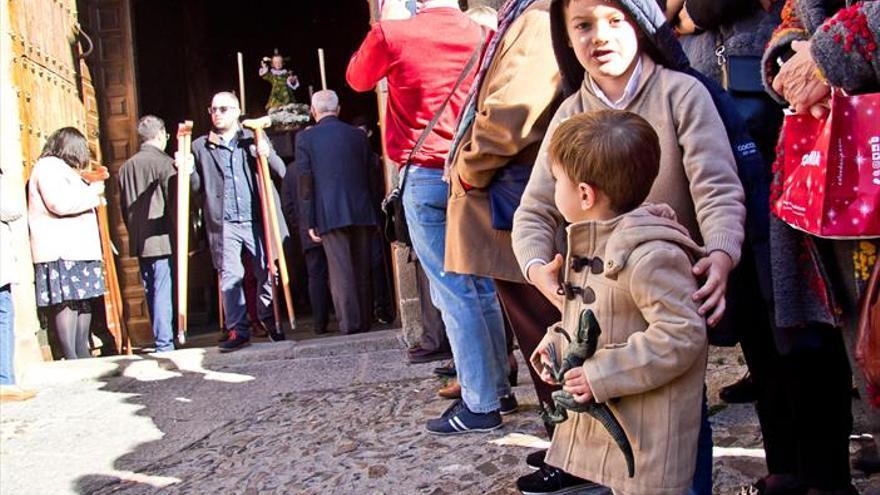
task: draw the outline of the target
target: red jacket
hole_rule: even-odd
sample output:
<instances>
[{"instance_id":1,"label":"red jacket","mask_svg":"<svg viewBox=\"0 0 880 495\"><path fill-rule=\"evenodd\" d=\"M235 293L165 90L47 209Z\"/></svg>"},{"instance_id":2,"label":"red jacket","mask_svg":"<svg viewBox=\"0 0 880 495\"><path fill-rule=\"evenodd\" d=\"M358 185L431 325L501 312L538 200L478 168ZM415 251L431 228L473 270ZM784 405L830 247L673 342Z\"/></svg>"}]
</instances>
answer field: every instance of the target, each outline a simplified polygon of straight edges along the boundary
<instances>
[{"instance_id":1,"label":"red jacket","mask_svg":"<svg viewBox=\"0 0 880 495\"><path fill-rule=\"evenodd\" d=\"M388 158L403 166L417 140L451 90L468 61L481 42L482 29L456 8L437 7L424 9L410 19L376 22L359 49L351 58L346 75L348 83L354 90L362 92L373 89L384 76L388 78L388 97L385 135ZM474 64L474 68L458 88L425 142L413 159L413 163L430 168L442 168L449 150L459 115L479 64Z\"/></svg>"}]
</instances>

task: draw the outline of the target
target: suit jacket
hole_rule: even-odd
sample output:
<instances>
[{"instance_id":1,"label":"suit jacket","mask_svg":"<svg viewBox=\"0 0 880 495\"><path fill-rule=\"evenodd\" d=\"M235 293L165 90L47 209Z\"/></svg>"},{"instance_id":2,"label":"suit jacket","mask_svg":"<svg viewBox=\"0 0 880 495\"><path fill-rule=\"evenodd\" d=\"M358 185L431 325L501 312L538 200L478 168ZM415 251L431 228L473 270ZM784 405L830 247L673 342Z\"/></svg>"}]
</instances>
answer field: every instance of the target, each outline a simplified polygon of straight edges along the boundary
<instances>
[{"instance_id":1,"label":"suit jacket","mask_svg":"<svg viewBox=\"0 0 880 495\"><path fill-rule=\"evenodd\" d=\"M193 141L192 150L195 160L195 170L190 176L192 191L202 194L206 229L214 267L219 270L222 266L223 252L222 242L224 207L224 176L221 159L218 151L219 137L212 132ZM253 131L247 129L240 129L235 152L244 155L247 163L246 172L247 183L251 193L254 216L253 222L262 225L262 218L256 215L262 211L255 173L256 165L256 150L250 147L255 144ZM272 149L268 161L270 172L274 179L283 179L286 170L283 161ZM280 207L280 198L273 185L273 193L282 240L289 235Z\"/></svg>"},{"instance_id":2,"label":"suit jacket","mask_svg":"<svg viewBox=\"0 0 880 495\"><path fill-rule=\"evenodd\" d=\"M300 217L305 228L315 228L319 234L347 226L377 226L377 215L373 204L370 183L373 164L372 153L365 133L333 116L327 116L314 126L298 133L295 149L295 162L298 179L298 195L300 203Z\"/></svg>"},{"instance_id":3,"label":"suit jacket","mask_svg":"<svg viewBox=\"0 0 880 495\"><path fill-rule=\"evenodd\" d=\"M173 159L160 149L151 145L143 144L138 152L126 161L120 169L118 180L120 188L120 204L129 237L129 255L140 257L170 256L172 252L171 237L173 221L170 216L169 181L176 173Z\"/></svg>"},{"instance_id":4,"label":"suit jacket","mask_svg":"<svg viewBox=\"0 0 880 495\"><path fill-rule=\"evenodd\" d=\"M295 167L295 163L291 162L288 166L288 170L284 178L281 192L282 208L286 219L289 225L297 230L303 252L316 248L323 246L311 240L308 234L308 228L304 220L300 214L297 179L298 179Z\"/></svg>"}]
</instances>

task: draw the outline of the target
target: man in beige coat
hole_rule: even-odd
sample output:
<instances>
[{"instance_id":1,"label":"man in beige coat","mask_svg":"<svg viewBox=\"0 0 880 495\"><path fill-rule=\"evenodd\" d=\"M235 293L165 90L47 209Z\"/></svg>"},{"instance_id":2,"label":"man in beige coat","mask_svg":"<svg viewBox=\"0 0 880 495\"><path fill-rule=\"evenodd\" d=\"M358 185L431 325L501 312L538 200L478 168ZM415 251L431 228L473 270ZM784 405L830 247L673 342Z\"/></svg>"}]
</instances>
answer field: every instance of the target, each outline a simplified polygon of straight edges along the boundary
<instances>
[{"instance_id":1,"label":"man in beige coat","mask_svg":"<svg viewBox=\"0 0 880 495\"><path fill-rule=\"evenodd\" d=\"M528 358L543 335L547 326L560 318L558 310L523 278L513 253L509 229L494 228L488 189L499 176L514 167L524 170L524 185L552 116L561 98L560 77L551 42L549 8L551 0L538 0L533 2L519 1L514 4L528 6L495 36L500 36L491 59L482 61L481 82L468 106L474 106L472 120L463 122L456 134L459 139L451 153L449 175L451 192L447 212L445 270L453 272L494 278L501 303L524 356ZM553 389L533 374L539 399L548 402Z\"/></svg>"}]
</instances>

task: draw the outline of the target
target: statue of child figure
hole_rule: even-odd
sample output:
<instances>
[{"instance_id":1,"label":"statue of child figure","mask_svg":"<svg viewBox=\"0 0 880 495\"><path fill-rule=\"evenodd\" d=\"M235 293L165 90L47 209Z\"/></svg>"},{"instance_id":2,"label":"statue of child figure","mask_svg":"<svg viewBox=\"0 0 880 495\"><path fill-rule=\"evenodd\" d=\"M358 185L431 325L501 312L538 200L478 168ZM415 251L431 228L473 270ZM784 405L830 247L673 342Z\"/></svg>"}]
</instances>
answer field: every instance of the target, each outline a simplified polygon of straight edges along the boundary
<instances>
[{"instance_id":1,"label":"statue of child figure","mask_svg":"<svg viewBox=\"0 0 880 495\"><path fill-rule=\"evenodd\" d=\"M295 102L294 92L299 86L298 78L289 70L284 68L285 58L275 49L272 57L264 57L261 61L261 67L258 74L272 85L270 95L265 108L268 110Z\"/></svg>"}]
</instances>

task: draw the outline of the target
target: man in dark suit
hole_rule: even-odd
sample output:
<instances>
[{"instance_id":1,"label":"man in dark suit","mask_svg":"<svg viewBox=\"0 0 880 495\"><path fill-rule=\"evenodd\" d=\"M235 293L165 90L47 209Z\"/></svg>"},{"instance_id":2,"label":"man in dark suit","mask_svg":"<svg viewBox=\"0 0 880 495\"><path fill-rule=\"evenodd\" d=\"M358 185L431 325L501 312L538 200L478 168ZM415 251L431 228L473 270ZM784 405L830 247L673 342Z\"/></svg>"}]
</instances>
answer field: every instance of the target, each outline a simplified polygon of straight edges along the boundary
<instances>
[{"instance_id":1,"label":"man in dark suit","mask_svg":"<svg viewBox=\"0 0 880 495\"><path fill-rule=\"evenodd\" d=\"M299 205L297 179L295 165L292 161L283 182L281 195L284 214L290 226L297 228L305 261L308 279L308 295L314 321L314 333L321 334L326 333L329 320L330 302L329 280L327 259L322 244L311 239L308 233L307 221L302 217Z\"/></svg>"},{"instance_id":2,"label":"man in dark suit","mask_svg":"<svg viewBox=\"0 0 880 495\"><path fill-rule=\"evenodd\" d=\"M237 97L228 91L214 95L210 109L213 129L208 135L199 137L191 144L196 166L191 176L192 191L202 194L206 226L213 264L219 273L226 327L229 331L229 337L219 345L221 352L234 351L249 344L252 324L261 325L273 341L284 340L284 334L276 325L272 307L273 296L264 242L263 213L255 174L257 154L268 156L269 171L280 179L285 175L285 165L271 147L267 139L261 140L261 148L256 149L253 131L241 128L238 121L241 111ZM257 281L257 304L258 322L251 322L246 309L243 281L244 276L243 255L249 259ZM279 221L282 239L288 235L286 225ZM276 206L280 205L280 198L272 187Z\"/></svg>"},{"instance_id":3,"label":"man in dark suit","mask_svg":"<svg viewBox=\"0 0 880 495\"><path fill-rule=\"evenodd\" d=\"M323 244L328 261L331 293L341 333L354 333L368 331L372 320L372 304L370 266L370 242L373 229L377 227L377 214L371 202L370 179L371 151L367 137L362 131L338 119L339 103L336 93L330 90L324 90L313 94L311 110L317 124L297 135L295 150L295 164L298 176L298 195L305 225L312 240Z\"/></svg>"},{"instance_id":4,"label":"man in dark suit","mask_svg":"<svg viewBox=\"0 0 880 495\"><path fill-rule=\"evenodd\" d=\"M173 333L172 255L171 234L173 223L169 214L171 207L169 199L169 181L176 173L173 159L164 152L168 139L164 122L156 116L146 115L139 120L137 130L142 142L140 150L123 164L119 172L120 202L123 219L129 234L129 255L138 258L154 339L156 352L174 351Z\"/></svg>"}]
</instances>

